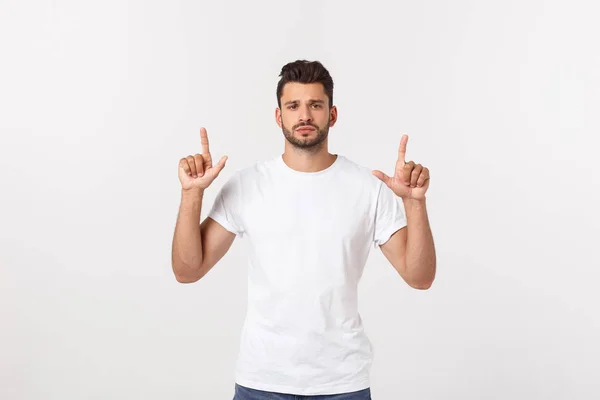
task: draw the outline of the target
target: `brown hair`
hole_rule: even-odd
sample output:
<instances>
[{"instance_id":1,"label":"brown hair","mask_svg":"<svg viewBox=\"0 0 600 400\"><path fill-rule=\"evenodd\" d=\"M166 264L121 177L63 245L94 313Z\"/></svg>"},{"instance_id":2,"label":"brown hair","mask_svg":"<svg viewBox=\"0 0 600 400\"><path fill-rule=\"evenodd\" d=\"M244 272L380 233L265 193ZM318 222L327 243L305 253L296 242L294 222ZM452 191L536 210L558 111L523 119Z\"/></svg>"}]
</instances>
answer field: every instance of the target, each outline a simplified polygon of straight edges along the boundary
<instances>
[{"instance_id":1,"label":"brown hair","mask_svg":"<svg viewBox=\"0 0 600 400\"><path fill-rule=\"evenodd\" d=\"M284 86L289 82L294 82L307 84L310 83L322 83L325 92L329 99L329 107L332 107L333 103L333 81L327 69L318 61L297 60L284 65L282 68L279 76L281 77L277 85L277 93L276 91L278 107L281 107L281 98Z\"/></svg>"}]
</instances>

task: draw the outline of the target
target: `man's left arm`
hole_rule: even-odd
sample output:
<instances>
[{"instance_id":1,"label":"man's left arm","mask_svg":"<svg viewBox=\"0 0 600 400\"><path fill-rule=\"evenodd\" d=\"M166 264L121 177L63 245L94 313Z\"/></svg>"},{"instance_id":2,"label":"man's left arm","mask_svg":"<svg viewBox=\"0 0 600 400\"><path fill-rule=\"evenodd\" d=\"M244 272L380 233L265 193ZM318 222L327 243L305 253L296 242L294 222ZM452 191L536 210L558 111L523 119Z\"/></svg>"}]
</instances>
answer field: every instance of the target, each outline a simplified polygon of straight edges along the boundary
<instances>
[{"instance_id":1,"label":"man's left arm","mask_svg":"<svg viewBox=\"0 0 600 400\"><path fill-rule=\"evenodd\" d=\"M407 226L395 232L386 243L380 246L382 252L399 274L411 287L422 290L429 289L435 279L436 269L436 256L433 238L428 218L425 200L403 200L407 221Z\"/></svg>"},{"instance_id":2,"label":"man's left arm","mask_svg":"<svg viewBox=\"0 0 600 400\"><path fill-rule=\"evenodd\" d=\"M405 159L408 136L403 134L398 151L398 158L395 168L393 178L378 170L373 171L374 175L381 180L403 201L407 220L407 226L395 232L387 242L380 246L386 257L402 277L411 287L419 289L428 289L434 280L436 271L436 258L434 244L426 207L426 193L429 187L430 179L429 169L412 161L406 162Z\"/></svg>"}]
</instances>

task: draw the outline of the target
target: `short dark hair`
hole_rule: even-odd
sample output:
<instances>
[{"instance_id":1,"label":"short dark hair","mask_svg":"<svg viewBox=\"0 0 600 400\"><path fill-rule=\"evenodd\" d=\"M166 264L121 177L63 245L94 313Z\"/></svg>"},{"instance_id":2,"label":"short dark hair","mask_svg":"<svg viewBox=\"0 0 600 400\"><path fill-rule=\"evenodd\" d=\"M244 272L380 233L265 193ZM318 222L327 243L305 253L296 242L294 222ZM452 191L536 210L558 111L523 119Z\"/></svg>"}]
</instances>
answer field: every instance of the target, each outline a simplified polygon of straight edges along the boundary
<instances>
[{"instance_id":1,"label":"short dark hair","mask_svg":"<svg viewBox=\"0 0 600 400\"><path fill-rule=\"evenodd\" d=\"M329 99L329 107L331 108L333 104L333 90L334 84L328 70L318 61L297 60L284 65L282 68L279 76L281 77L277 85L277 93L276 91L278 107L281 107L281 98L284 86L289 82L294 82L307 84L312 83L322 83L325 92Z\"/></svg>"}]
</instances>

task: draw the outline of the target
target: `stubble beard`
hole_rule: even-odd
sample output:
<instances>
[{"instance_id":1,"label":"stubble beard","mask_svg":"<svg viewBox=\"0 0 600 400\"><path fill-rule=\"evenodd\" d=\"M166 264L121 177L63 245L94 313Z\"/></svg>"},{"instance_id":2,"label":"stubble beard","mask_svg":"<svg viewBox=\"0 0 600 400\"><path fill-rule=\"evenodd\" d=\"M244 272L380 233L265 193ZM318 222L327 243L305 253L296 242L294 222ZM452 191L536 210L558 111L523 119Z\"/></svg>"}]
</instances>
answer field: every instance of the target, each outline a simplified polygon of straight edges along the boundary
<instances>
[{"instance_id":1,"label":"stubble beard","mask_svg":"<svg viewBox=\"0 0 600 400\"><path fill-rule=\"evenodd\" d=\"M326 127L322 128L322 129L313 124L301 123L293 126L291 130L286 128L282 122L282 131L287 141L295 148L299 150L311 152L315 152L321 149L325 140L328 136L329 126L330 120L328 120ZM292 132L303 126L312 126L316 131L316 136L312 138L299 138Z\"/></svg>"}]
</instances>

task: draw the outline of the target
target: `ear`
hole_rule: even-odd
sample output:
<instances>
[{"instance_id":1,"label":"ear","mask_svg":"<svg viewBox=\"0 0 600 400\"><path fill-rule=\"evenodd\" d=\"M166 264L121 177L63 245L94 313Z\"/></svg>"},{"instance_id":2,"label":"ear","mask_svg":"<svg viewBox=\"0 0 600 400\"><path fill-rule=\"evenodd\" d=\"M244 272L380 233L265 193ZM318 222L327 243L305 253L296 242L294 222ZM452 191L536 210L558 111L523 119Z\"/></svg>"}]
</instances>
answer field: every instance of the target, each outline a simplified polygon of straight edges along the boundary
<instances>
[{"instance_id":1,"label":"ear","mask_svg":"<svg viewBox=\"0 0 600 400\"><path fill-rule=\"evenodd\" d=\"M338 113L337 108L336 106L332 106L330 110L330 122L329 126L332 127L333 127L336 122L338 117Z\"/></svg>"},{"instance_id":2,"label":"ear","mask_svg":"<svg viewBox=\"0 0 600 400\"><path fill-rule=\"evenodd\" d=\"M276 108L275 112L275 116L276 122L281 129L282 127L282 123L281 119L282 117L280 108Z\"/></svg>"}]
</instances>

